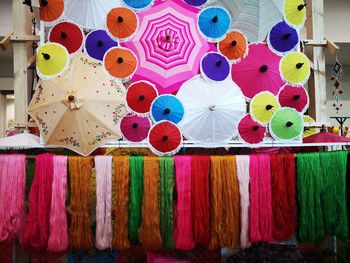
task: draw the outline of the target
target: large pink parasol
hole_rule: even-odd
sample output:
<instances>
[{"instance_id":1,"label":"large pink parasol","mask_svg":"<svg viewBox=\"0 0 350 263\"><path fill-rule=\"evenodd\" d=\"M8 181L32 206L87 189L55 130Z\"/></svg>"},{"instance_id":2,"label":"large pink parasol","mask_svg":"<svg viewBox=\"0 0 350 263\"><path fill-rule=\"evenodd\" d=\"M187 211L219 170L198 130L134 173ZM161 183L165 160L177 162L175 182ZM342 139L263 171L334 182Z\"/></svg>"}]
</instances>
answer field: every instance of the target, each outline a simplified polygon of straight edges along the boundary
<instances>
[{"instance_id":1,"label":"large pink parasol","mask_svg":"<svg viewBox=\"0 0 350 263\"><path fill-rule=\"evenodd\" d=\"M211 50L216 50L215 46L207 42L198 31L197 24L199 9L191 6L180 0L173 0L169 1L157 1L153 7L143 12L138 13L140 27L133 39L122 44L130 49L137 55L139 62L138 68L133 78L134 81L146 79L156 84L160 94L176 92L184 81L198 74L200 66L200 61L204 54Z\"/></svg>"},{"instance_id":2,"label":"large pink parasol","mask_svg":"<svg viewBox=\"0 0 350 263\"><path fill-rule=\"evenodd\" d=\"M249 52L247 57L237 64L232 65L232 78L238 85L247 99L251 99L260 92L265 91L269 91L275 95L277 94L284 83L280 75L279 65L281 57L272 52L265 43L254 43L249 45Z\"/></svg>"}]
</instances>

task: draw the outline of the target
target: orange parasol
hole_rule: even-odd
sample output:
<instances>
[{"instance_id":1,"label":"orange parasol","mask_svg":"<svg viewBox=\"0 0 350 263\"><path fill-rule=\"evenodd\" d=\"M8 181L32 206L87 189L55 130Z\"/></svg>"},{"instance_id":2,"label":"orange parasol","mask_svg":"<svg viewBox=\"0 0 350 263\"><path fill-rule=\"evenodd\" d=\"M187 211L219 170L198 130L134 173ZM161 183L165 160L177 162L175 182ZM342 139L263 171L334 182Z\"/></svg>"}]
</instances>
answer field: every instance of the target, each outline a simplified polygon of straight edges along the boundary
<instances>
[{"instance_id":1,"label":"orange parasol","mask_svg":"<svg viewBox=\"0 0 350 263\"><path fill-rule=\"evenodd\" d=\"M128 81L132 77L136 70L138 64L137 59L134 53L130 50L126 48L118 47L110 48L106 53L104 57L103 62L104 68L108 76L112 79L118 79L124 81Z\"/></svg>"},{"instance_id":2,"label":"orange parasol","mask_svg":"<svg viewBox=\"0 0 350 263\"><path fill-rule=\"evenodd\" d=\"M64 9L64 1L62 0L41 0L40 3L40 20L44 21L45 22L53 22L61 17L63 13Z\"/></svg>"},{"instance_id":3,"label":"orange parasol","mask_svg":"<svg viewBox=\"0 0 350 263\"><path fill-rule=\"evenodd\" d=\"M136 32L138 25L138 20L137 16L135 12L129 8L123 7L119 7L111 9L107 16L106 23L107 31L110 33L111 37L115 38L117 41L122 42L127 40L131 38Z\"/></svg>"},{"instance_id":4,"label":"orange parasol","mask_svg":"<svg viewBox=\"0 0 350 263\"><path fill-rule=\"evenodd\" d=\"M240 31L232 30L226 36L223 40L219 42L218 48L220 52L230 60L235 63L239 62L239 61L247 56L248 52L248 43L246 37Z\"/></svg>"}]
</instances>

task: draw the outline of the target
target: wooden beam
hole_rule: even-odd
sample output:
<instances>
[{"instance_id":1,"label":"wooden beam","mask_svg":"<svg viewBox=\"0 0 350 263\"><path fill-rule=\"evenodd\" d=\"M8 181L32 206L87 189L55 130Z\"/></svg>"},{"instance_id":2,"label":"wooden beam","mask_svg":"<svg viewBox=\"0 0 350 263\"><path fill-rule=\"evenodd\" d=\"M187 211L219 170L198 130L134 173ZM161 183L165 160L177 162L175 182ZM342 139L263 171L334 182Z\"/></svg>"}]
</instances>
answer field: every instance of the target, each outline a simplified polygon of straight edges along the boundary
<instances>
[{"instance_id":1,"label":"wooden beam","mask_svg":"<svg viewBox=\"0 0 350 263\"><path fill-rule=\"evenodd\" d=\"M333 42L329 40L327 40L327 44L326 47L328 50L332 55L337 55L335 54L339 51L340 47Z\"/></svg>"},{"instance_id":2,"label":"wooden beam","mask_svg":"<svg viewBox=\"0 0 350 263\"><path fill-rule=\"evenodd\" d=\"M29 42L38 41L40 40L40 36L36 35L17 35L13 34L12 36L11 34L11 41L14 42Z\"/></svg>"},{"instance_id":3,"label":"wooden beam","mask_svg":"<svg viewBox=\"0 0 350 263\"><path fill-rule=\"evenodd\" d=\"M36 61L36 55L33 55L27 62L27 68L31 68L35 66L34 65Z\"/></svg>"},{"instance_id":4,"label":"wooden beam","mask_svg":"<svg viewBox=\"0 0 350 263\"><path fill-rule=\"evenodd\" d=\"M0 46L2 50L6 50L7 48L10 44L10 43L12 32L9 32L0 42Z\"/></svg>"}]
</instances>

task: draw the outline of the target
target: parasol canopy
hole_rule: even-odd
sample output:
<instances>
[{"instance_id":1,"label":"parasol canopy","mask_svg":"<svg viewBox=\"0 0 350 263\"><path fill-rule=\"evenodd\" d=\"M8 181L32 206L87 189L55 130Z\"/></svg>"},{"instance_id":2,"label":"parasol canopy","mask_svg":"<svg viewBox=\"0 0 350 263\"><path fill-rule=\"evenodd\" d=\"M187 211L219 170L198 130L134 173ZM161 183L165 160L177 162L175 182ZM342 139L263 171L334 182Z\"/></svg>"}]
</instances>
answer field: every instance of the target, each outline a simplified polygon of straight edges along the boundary
<instances>
[{"instance_id":1,"label":"parasol canopy","mask_svg":"<svg viewBox=\"0 0 350 263\"><path fill-rule=\"evenodd\" d=\"M143 116L148 114L150 111L152 102L155 100L158 95L157 89L155 87L152 83L145 81L140 81L132 83L129 87L128 86L126 97L126 103L127 107L137 115Z\"/></svg>"},{"instance_id":2,"label":"parasol canopy","mask_svg":"<svg viewBox=\"0 0 350 263\"><path fill-rule=\"evenodd\" d=\"M51 79L56 77L62 74L67 70L69 66L70 60L69 54L66 48L61 45L57 43L45 43L37 49L37 54L36 65L37 73L41 79Z\"/></svg>"},{"instance_id":3,"label":"parasol canopy","mask_svg":"<svg viewBox=\"0 0 350 263\"><path fill-rule=\"evenodd\" d=\"M50 30L48 38L50 42L58 43L64 46L67 50L69 54L73 54L79 51L81 51L84 40L84 34L80 27L72 22L68 22L64 21L57 24L53 27Z\"/></svg>"},{"instance_id":4,"label":"parasol canopy","mask_svg":"<svg viewBox=\"0 0 350 263\"><path fill-rule=\"evenodd\" d=\"M303 143L335 143L346 142L350 142L350 141L348 138L332 133L330 133L325 131L321 131L321 132L316 133L305 138L303 138Z\"/></svg>"},{"instance_id":5,"label":"parasol canopy","mask_svg":"<svg viewBox=\"0 0 350 263\"><path fill-rule=\"evenodd\" d=\"M298 28L302 28L306 19L306 5L304 1L302 0L285 0L284 3L284 18L286 22L293 26Z\"/></svg>"},{"instance_id":6,"label":"parasol canopy","mask_svg":"<svg viewBox=\"0 0 350 263\"><path fill-rule=\"evenodd\" d=\"M169 121L164 120L156 123L150 130L148 136L148 140L151 151L157 155L164 156L173 155L177 153L180 149L182 144L182 135L180 129L173 123Z\"/></svg>"},{"instance_id":7,"label":"parasol canopy","mask_svg":"<svg viewBox=\"0 0 350 263\"><path fill-rule=\"evenodd\" d=\"M283 107L288 107L293 108L298 111L302 113L306 111L309 105L309 97L307 92L304 87L294 87L290 85L286 84L280 91L278 95L278 100L282 108Z\"/></svg>"},{"instance_id":8,"label":"parasol canopy","mask_svg":"<svg viewBox=\"0 0 350 263\"><path fill-rule=\"evenodd\" d=\"M310 67L308 58L303 53L299 52L290 52L281 59L280 64L280 68L281 74L284 80L290 84L294 86L300 86L305 84L308 79L310 75Z\"/></svg>"},{"instance_id":9,"label":"parasol canopy","mask_svg":"<svg viewBox=\"0 0 350 263\"><path fill-rule=\"evenodd\" d=\"M106 22L107 31L111 36L113 38L121 42L123 42L133 37L138 27L138 19L136 13L132 9L124 7L118 7L110 10L107 15Z\"/></svg>"},{"instance_id":10,"label":"parasol canopy","mask_svg":"<svg viewBox=\"0 0 350 263\"><path fill-rule=\"evenodd\" d=\"M121 119L120 123L120 127L123 137L127 140L131 142L141 142L145 140L151 127L151 122L149 118L148 117L144 117L136 116L132 114L127 114Z\"/></svg>"},{"instance_id":11,"label":"parasol canopy","mask_svg":"<svg viewBox=\"0 0 350 263\"><path fill-rule=\"evenodd\" d=\"M137 14L139 20L140 26L135 36L129 41L123 43L123 45L129 48L135 53L138 58L139 64L132 81L147 80L155 84L160 94L176 92L183 82L199 73L201 57L210 50L215 50L215 46L207 42L198 31L197 24L199 9L191 6L180 0L174 0L170 1L157 1L152 8Z\"/></svg>"},{"instance_id":12,"label":"parasol canopy","mask_svg":"<svg viewBox=\"0 0 350 263\"><path fill-rule=\"evenodd\" d=\"M198 7L202 6L207 3L208 0L184 0L187 4Z\"/></svg>"},{"instance_id":13,"label":"parasol canopy","mask_svg":"<svg viewBox=\"0 0 350 263\"><path fill-rule=\"evenodd\" d=\"M293 140L302 136L303 130L303 120L301 116L295 109L284 107L277 110L273 116L270 121L269 128L271 134L273 138L284 141Z\"/></svg>"},{"instance_id":14,"label":"parasol canopy","mask_svg":"<svg viewBox=\"0 0 350 263\"><path fill-rule=\"evenodd\" d=\"M105 24L106 17L108 12L113 8L121 6L120 0L110 0L106 1L96 0L65 0L65 18L70 21L73 21L81 27L85 29L93 30L103 28Z\"/></svg>"},{"instance_id":15,"label":"parasol canopy","mask_svg":"<svg viewBox=\"0 0 350 263\"><path fill-rule=\"evenodd\" d=\"M203 77L209 80L216 81L222 81L226 79L230 74L230 64L226 57L220 54L220 53L211 52L209 53L208 53L202 58L201 63L201 73Z\"/></svg>"},{"instance_id":16,"label":"parasol canopy","mask_svg":"<svg viewBox=\"0 0 350 263\"><path fill-rule=\"evenodd\" d=\"M155 122L163 120L167 120L172 122L176 124L180 122L183 118L184 114L184 108L181 102L178 98L173 95L161 95L154 100L151 106L151 117Z\"/></svg>"},{"instance_id":17,"label":"parasol canopy","mask_svg":"<svg viewBox=\"0 0 350 263\"><path fill-rule=\"evenodd\" d=\"M109 49L105 54L103 61L104 68L109 78L113 79L117 79L123 81L128 81L132 77L136 70L138 63L137 59L134 53L130 50L125 48L119 47L115 47Z\"/></svg>"},{"instance_id":18,"label":"parasol canopy","mask_svg":"<svg viewBox=\"0 0 350 263\"><path fill-rule=\"evenodd\" d=\"M47 23L51 23L57 21L63 14L65 7L64 1L62 0L41 0L40 3L40 7L39 14L40 20Z\"/></svg>"},{"instance_id":19,"label":"parasol canopy","mask_svg":"<svg viewBox=\"0 0 350 263\"><path fill-rule=\"evenodd\" d=\"M305 125L304 127L303 138L305 138L312 135L317 133L317 128L313 127L307 127L306 123L307 124L314 123L316 122L311 116L307 115L303 115L303 121Z\"/></svg>"},{"instance_id":20,"label":"parasol canopy","mask_svg":"<svg viewBox=\"0 0 350 263\"><path fill-rule=\"evenodd\" d=\"M42 146L40 143L40 139L38 136L31 134L28 132L24 132L24 133L11 136L2 138L0 138L0 150L15 149L26 149L37 148L41 148Z\"/></svg>"},{"instance_id":21,"label":"parasol canopy","mask_svg":"<svg viewBox=\"0 0 350 263\"><path fill-rule=\"evenodd\" d=\"M283 5L284 1L280 0L215 0L209 5L221 6L227 9L231 15L232 21L232 28L241 31L247 38L251 42L265 41L266 36L273 25L283 19Z\"/></svg>"},{"instance_id":22,"label":"parasol canopy","mask_svg":"<svg viewBox=\"0 0 350 263\"><path fill-rule=\"evenodd\" d=\"M280 107L277 99L271 92L265 91L266 92L261 92L255 96L253 98L250 104L250 113L253 119L263 124L267 124L270 120L274 114L279 108Z\"/></svg>"},{"instance_id":23,"label":"parasol canopy","mask_svg":"<svg viewBox=\"0 0 350 263\"><path fill-rule=\"evenodd\" d=\"M119 46L118 45L118 43L109 36L105 30L99 29L98 30L94 30L88 33L85 39L85 43L84 50L90 57L100 61L102 61L105 54L110 48Z\"/></svg>"},{"instance_id":24,"label":"parasol canopy","mask_svg":"<svg viewBox=\"0 0 350 263\"><path fill-rule=\"evenodd\" d=\"M232 65L232 79L242 90L247 99L251 99L260 92L265 91L269 91L275 95L276 95L284 83L280 75L279 66L281 58L270 50L266 44L262 43L254 43L249 45L249 53L247 57L240 62Z\"/></svg>"},{"instance_id":25,"label":"parasol canopy","mask_svg":"<svg viewBox=\"0 0 350 263\"><path fill-rule=\"evenodd\" d=\"M246 105L244 97L238 86L229 78L221 82L214 82L206 81L202 76L198 75L184 83L176 95L183 103L185 112L183 121L180 124L182 131L187 139L193 140L198 142L211 144L223 142L227 142L237 135L237 125L239 120L245 115L246 109Z\"/></svg>"},{"instance_id":26,"label":"parasol canopy","mask_svg":"<svg viewBox=\"0 0 350 263\"><path fill-rule=\"evenodd\" d=\"M200 12L198 20L198 26L200 31L208 41L216 42L224 38L229 29L231 25L231 18L229 14L225 8L215 6L213 7L209 7L205 8Z\"/></svg>"},{"instance_id":27,"label":"parasol canopy","mask_svg":"<svg viewBox=\"0 0 350 263\"><path fill-rule=\"evenodd\" d=\"M264 140L266 133L266 127L263 126L256 121L252 119L252 117L248 114L247 114L239 121L238 125L238 129L239 137L245 142L251 144L256 144L261 142Z\"/></svg>"},{"instance_id":28,"label":"parasol canopy","mask_svg":"<svg viewBox=\"0 0 350 263\"><path fill-rule=\"evenodd\" d=\"M89 57L83 53L79 53L73 59L69 70L63 75L52 80L40 80L28 110L29 113L35 121L40 130L45 144L51 146L59 146L67 148L83 155L88 155L98 147L111 140L120 138L119 120L125 113L124 101L125 89L122 84L108 79L103 72L102 65Z\"/></svg>"},{"instance_id":29,"label":"parasol canopy","mask_svg":"<svg viewBox=\"0 0 350 263\"><path fill-rule=\"evenodd\" d=\"M269 46L272 51L279 55L283 55L288 52L295 50L298 46L300 40L299 38L299 34L297 30L289 25L284 21L280 21L272 27L269 33L267 40L267 42Z\"/></svg>"},{"instance_id":30,"label":"parasol canopy","mask_svg":"<svg viewBox=\"0 0 350 263\"><path fill-rule=\"evenodd\" d=\"M153 4L154 0L122 0L127 6L131 8L139 11L145 9L149 7Z\"/></svg>"},{"instance_id":31,"label":"parasol canopy","mask_svg":"<svg viewBox=\"0 0 350 263\"><path fill-rule=\"evenodd\" d=\"M239 62L243 59L248 55L248 42L246 38L241 32L234 30L232 30L227 34L225 38L218 43L218 50L225 56L233 63L235 63Z\"/></svg>"}]
</instances>

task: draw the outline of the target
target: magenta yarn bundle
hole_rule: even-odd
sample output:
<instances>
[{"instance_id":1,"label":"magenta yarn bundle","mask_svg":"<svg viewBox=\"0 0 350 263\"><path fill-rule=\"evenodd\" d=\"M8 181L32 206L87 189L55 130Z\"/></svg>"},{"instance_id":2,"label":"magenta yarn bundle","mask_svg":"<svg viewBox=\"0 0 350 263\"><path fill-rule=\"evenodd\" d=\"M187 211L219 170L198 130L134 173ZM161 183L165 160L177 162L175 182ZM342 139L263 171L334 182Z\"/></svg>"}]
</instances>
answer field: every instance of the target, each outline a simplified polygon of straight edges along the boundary
<instances>
[{"instance_id":1,"label":"magenta yarn bundle","mask_svg":"<svg viewBox=\"0 0 350 263\"><path fill-rule=\"evenodd\" d=\"M271 188L270 161L270 155L258 154L260 155L250 155L250 191L249 228L249 234L251 243L258 242L273 242L272 231L272 211Z\"/></svg>"},{"instance_id":2,"label":"magenta yarn bundle","mask_svg":"<svg viewBox=\"0 0 350 263\"><path fill-rule=\"evenodd\" d=\"M176 249L186 250L190 250L195 247L195 243L193 239L192 230L191 200L191 156L174 156L175 170L176 184L177 196L177 200L175 208L174 219L174 231L173 235L174 239L174 245Z\"/></svg>"},{"instance_id":3,"label":"magenta yarn bundle","mask_svg":"<svg viewBox=\"0 0 350 263\"><path fill-rule=\"evenodd\" d=\"M10 240L16 237L21 238L21 232L25 217L25 195L26 173L26 159L25 155L0 155L0 227L0 241Z\"/></svg>"}]
</instances>

